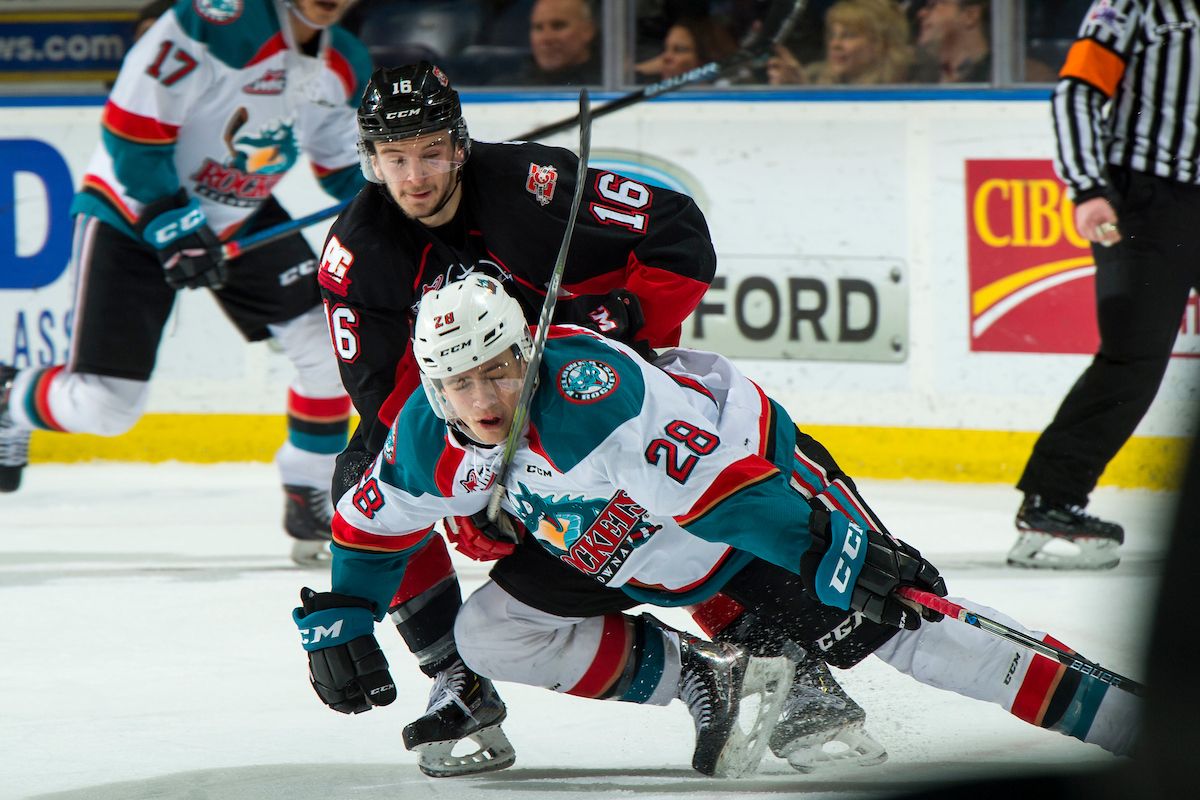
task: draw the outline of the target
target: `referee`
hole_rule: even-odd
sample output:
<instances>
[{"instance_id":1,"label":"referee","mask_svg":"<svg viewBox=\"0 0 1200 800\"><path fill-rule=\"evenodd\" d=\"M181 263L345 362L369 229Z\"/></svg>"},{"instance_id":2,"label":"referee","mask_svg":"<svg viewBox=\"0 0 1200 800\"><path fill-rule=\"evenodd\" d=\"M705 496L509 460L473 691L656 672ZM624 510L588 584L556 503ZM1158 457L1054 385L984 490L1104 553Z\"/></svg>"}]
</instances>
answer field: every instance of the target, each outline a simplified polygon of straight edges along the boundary
<instances>
[{"instance_id":1,"label":"referee","mask_svg":"<svg viewBox=\"0 0 1200 800\"><path fill-rule=\"evenodd\" d=\"M1084 508L1103 470L1133 432L1153 400L1167 366L1190 290L1200 284L1200 1L1196 0L1093 0L1063 67L1052 100L1057 143L1056 166L1076 205L1074 220L1079 234L1092 243L1100 347L1092 362L1068 393L1052 422L1041 435L1016 487L1026 495L1015 519L1020 536L1007 557L1011 565L1073 569L1098 569L1116 566L1124 533L1120 525L1086 514ZM1075 547L1042 549L1055 539L1070 541Z\"/></svg>"}]
</instances>

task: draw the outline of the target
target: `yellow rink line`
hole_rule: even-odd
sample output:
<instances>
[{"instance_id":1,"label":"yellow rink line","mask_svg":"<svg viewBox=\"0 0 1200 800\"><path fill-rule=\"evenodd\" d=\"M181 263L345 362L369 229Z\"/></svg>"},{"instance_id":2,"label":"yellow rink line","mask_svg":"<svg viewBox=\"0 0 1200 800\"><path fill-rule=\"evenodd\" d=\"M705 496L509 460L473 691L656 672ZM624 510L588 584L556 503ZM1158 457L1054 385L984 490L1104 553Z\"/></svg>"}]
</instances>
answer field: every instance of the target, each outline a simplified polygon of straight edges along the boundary
<instances>
[{"instance_id":1,"label":"yellow rink line","mask_svg":"<svg viewBox=\"0 0 1200 800\"><path fill-rule=\"evenodd\" d=\"M807 426L804 430L824 444L847 473L855 477L1015 484L1038 434L1030 432L841 426ZM175 461L198 463L230 461L270 461L286 433L283 415L146 415L129 433L115 438L35 432L31 445L30 462L74 462L96 460L147 462ZM1188 444L1185 438L1137 437L1128 442L1103 475L1100 484L1130 488L1177 489Z\"/></svg>"}]
</instances>

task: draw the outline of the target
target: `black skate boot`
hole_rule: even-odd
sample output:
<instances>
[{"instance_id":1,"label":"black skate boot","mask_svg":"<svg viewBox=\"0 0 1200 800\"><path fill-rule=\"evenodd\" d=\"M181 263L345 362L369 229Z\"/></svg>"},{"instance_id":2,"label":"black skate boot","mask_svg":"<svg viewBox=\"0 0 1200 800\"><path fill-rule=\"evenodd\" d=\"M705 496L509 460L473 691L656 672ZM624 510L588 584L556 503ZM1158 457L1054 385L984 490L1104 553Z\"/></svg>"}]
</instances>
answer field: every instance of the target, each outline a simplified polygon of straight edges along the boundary
<instances>
[{"instance_id":1,"label":"black skate boot","mask_svg":"<svg viewBox=\"0 0 1200 800\"><path fill-rule=\"evenodd\" d=\"M327 544L332 539L331 526L333 510L328 490L302 485L284 485L285 499L284 527L288 535L294 539L291 555L293 562L302 567L316 567L326 565L331 557Z\"/></svg>"},{"instance_id":2,"label":"black skate boot","mask_svg":"<svg viewBox=\"0 0 1200 800\"><path fill-rule=\"evenodd\" d=\"M709 643L685 634L679 634L681 670L677 697L687 705L695 723L696 741L692 763L694 770L709 776L736 777L755 771L766 749L767 733L779 714L794 667L793 663L785 658L752 658L741 647L727 642ZM757 713L747 732L738 724L742 698L757 695Z\"/></svg>"},{"instance_id":3,"label":"black skate boot","mask_svg":"<svg viewBox=\"0 0 1200 800\"><path fill-rule=\"evenodd\" d=\"M425 715L406 726L402 733L405 748L418 753L420 771L431 777L453 777L483 773L507 768L515 763L515 751L500 726L506 717L506 708L490 680L477 675L458 659L451 666L437 675ZM452 755L455 745L468 738L478 746L474 752L459 756Z\"/></svg>"},{"instance_id":4,"label":"black skate boot","mask_svg":"<svg viewBox=\"0 0 1200 800\"><path fill-rule=\"evenodd\" d=\"M862 766L879 764L887 759L887 751L864 730L866 713L842 688L833 677L827 665L820 659L802 655L777 724L768 742L774 755L785 760L799 772L808 773L819 767L841 763L852 763Z\"/></svg>"},{"instance_id":5,"label":"black skate boot","mask_svg":"<svg viewBox=\"0 0 1200 800\"><path fill-rule=\"evenodd\" d=\"M1016 517L1015 524L1020 536L1008 554L1007 563L1014 566L1056 569L1106 569L1114 567L1119 563L1118 547L1124 542L1124 529L1119 525L1085 513L1083 506L1050 501L1036 494L1026 495Z\"/></svg>"},{"instance_id":6,"label":"black skate boot","mask_svg":"<svg viewBox=\"0 0 1200 800\"><path fill-rule=\"evenodd\" d=\"M23 469L27 464L30 438L30 431L17 428L9 411L9 399L16 372L14 368L0 364L0 493L13 493L19 488Z\"/></svg>"}]
</instances>

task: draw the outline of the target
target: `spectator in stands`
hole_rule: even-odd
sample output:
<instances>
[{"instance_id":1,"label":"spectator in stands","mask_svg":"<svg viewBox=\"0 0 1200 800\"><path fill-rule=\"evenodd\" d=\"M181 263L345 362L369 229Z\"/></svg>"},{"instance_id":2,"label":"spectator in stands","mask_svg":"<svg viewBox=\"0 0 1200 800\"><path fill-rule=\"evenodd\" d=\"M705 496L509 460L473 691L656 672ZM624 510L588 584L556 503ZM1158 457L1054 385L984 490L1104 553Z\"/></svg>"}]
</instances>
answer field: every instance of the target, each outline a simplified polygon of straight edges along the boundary
<instances>
[{"instance_id":1,"label":"spectator in stands","mask_svg":"<svg viewBox=\"0 0 1200 800\"><path fill-rule=\"evenodd\" d=\"M175 4L176 0L152 0L140 9L134 24L133 41L137 41L156 21L164 13Z\"/></svg>"},{"instance_id":2,"label":"spectator in stands","mask_svg":"<svg viewBox=\"0 0 1200 800\"><path fill-rule=\"evenodd\" d=\"M917 13L918 29L916 39L918 64L913 77L919 82L938 83L982 83L991 81L992 63L989 38L990 0L927 0Z\"/></svg>"},{"instance_id":3,"label":"spectator in stands","mask_svg":"<svg viewBox=\"0 0 1200 800\"><path fill-rule=\"evenodd\" d=\"M601 63L595 51L598 31L590 0L536 0L530 13L529 34L531 58L517 73L499 78L493 83L516 85L593 85L601 83Z\"/></svg>"},{"instance_id":4,"label":"spectator in stands","mask_svg":"<svg viewBox=\"0 0 1200 800\"><path fill-rule=\"evenodd\" d=\"M767 78L770 85L801 84L891 84L907 82L913 59L909 38L909 26L903 11L895 0L840 0L830 7L825 17L825 60L805 66L785 47L779 46L767 65Z\"/></svg>"},{"instance_id":5,"label":"spectator in stands","mask_svg":"<svg viewBox=\"0 0 1200 800\"><path fill-rule=\"evenodd\" d=\"M732 35L710 16L680 18L667 31L663 44L663 50L659 55L638 64L635 69L639 77L655 81L674 77L707 63L727 58L737 51L737 44Z\"/></svg>"}]
</instances>

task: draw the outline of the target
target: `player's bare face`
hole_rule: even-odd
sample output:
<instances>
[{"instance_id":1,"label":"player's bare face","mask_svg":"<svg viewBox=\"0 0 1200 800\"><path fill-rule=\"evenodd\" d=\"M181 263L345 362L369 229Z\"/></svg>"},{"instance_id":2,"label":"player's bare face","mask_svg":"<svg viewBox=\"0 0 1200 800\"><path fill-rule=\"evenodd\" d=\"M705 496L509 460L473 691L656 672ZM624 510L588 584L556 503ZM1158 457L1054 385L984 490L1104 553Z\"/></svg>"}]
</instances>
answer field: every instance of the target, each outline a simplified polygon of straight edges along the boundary
<instances>
[{"instance_id":1,"label":"player's bare face","mask_svg":"<svg viewBox=\"0 0 1200 800\"><path fill-rule=\"evenodd\" d=\"M508 435L520 393L525 370L525 362L512 353L499 356L476 368L441 381L441 389L444 399L450 406L459 422L467 428L472 438L483 444L494 445L503 443Z\"/></svg>"},{"instance_id":2,"label":"player's bare face","mask_svg":"<svg viewBox=\"0 0 1200 800\"><path fill-rule=\"evenodd\" d=\"M457 208L459 188L456 172L462 165L462 152L454 147L448 130L402 141L377 143L372 160L377 177L385 184L392 198L407 216L431 227L449 222Z\"/></svg>"},{"instance_id":3,"label":"player's bare face","mask_svg":"<svg viewBox=\"0 0 1200 800\"><path fill-rule=\"evenodd\" d=\"M293 5L299 13L302 23L306 22L319 29L324 28L337 23L348 9L356 0L293 0Z\"/></svg>"}]
</instances>

